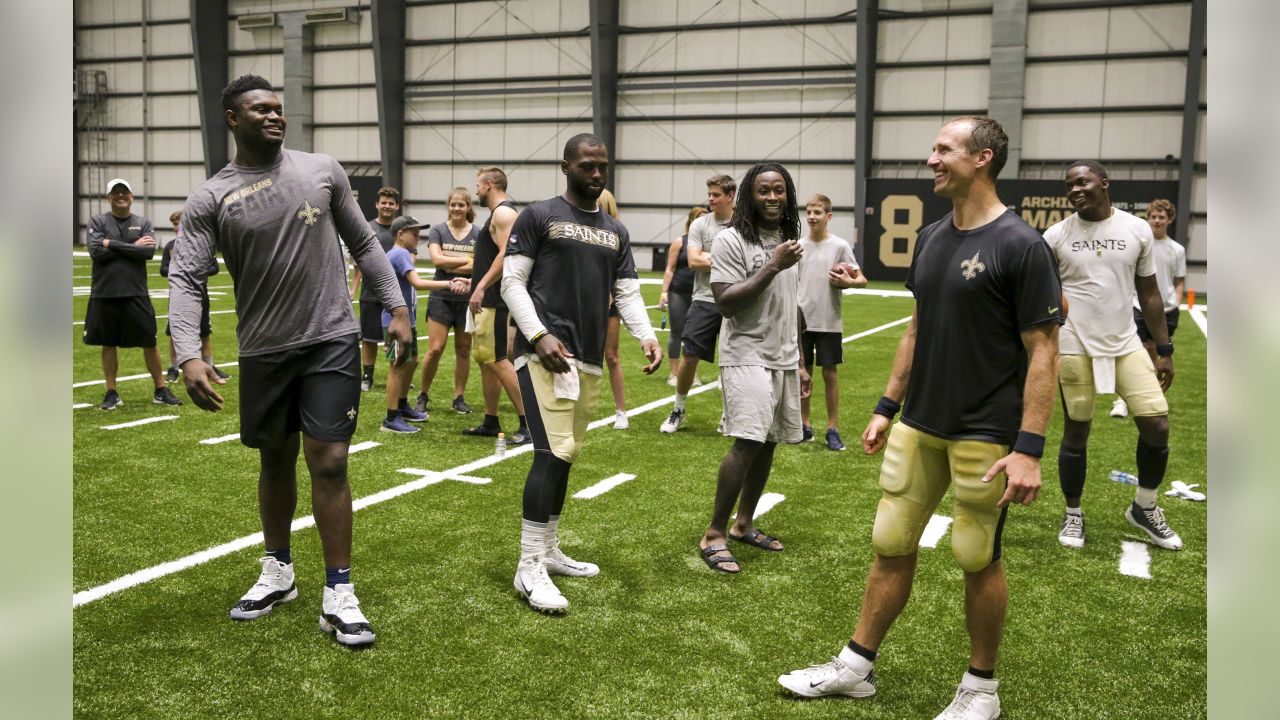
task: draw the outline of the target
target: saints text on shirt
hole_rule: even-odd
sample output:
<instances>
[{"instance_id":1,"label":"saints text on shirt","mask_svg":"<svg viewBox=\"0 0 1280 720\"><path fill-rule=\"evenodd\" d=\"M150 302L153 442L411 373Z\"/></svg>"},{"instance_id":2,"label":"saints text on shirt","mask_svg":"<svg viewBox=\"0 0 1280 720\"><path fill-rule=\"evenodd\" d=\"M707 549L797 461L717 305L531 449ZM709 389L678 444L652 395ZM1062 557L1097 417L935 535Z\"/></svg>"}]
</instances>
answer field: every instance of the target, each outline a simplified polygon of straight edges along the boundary
<instances>
[{"instance_id":1,"label":"saints text on shirt","mask_svg":"<svg viewBox=\"0 0 1280 720\"><path fill-rule=\"evenodd\" d=\"M548 238L555 239L570 239L589 244L605 247L617 251L620 246L620 239L618 235L606 229L596 228L567 221L553 221L548 224Z\"/></svg>"},{"instance_id":2,"label":"saints text on shirt","mask_svg":"<svg viewBox=\"0 0 1280 720\"><path fill-rule=\"evenodd\" d=\"M1122 251L1126 249L1126 240L1118 238L1106 238L1104 239L1090 239L1078 240L1071 242L1071 248L1073 252L1080 252L1084 251L1100 253L1105 250L1109 250Z\"/></svg>"}]
</instances>

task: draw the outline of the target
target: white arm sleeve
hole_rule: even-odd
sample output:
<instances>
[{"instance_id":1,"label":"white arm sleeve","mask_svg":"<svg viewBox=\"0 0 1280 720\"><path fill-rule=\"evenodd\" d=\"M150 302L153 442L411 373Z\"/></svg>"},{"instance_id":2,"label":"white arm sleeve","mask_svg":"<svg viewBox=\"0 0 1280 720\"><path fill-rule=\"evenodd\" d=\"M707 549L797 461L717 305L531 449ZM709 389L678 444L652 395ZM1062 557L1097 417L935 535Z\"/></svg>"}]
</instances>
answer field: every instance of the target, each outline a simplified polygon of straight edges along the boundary
<instances>
[{"instance_id":1,"label":"white arm sleeve","mask_svg":"<svg viewBox=\"0 0 1280 720\"><path fill-rule=\"evenodd\" d=\"M614 292L615 302L620 318L631 334L639 340L652 339L656 340L656 335L649 320L640 291L639 279L631 278L618 278L615 282ZM514 308L512 312L514 317Z\"/></svg>"},{"instance_id":2,"label":"white arm sleeve","mask_svg":"<svg viewBox=\"0 0 1280 720\"><path fill-rule=\"evenodd\" d=\"M538 317L531 297L528 292L527 285L534 262L532 258L525 255L509 255L505 257L500 287L500 293L509 310L510 316L527 340L546 330Z\"/></svg>"}]
</instances>

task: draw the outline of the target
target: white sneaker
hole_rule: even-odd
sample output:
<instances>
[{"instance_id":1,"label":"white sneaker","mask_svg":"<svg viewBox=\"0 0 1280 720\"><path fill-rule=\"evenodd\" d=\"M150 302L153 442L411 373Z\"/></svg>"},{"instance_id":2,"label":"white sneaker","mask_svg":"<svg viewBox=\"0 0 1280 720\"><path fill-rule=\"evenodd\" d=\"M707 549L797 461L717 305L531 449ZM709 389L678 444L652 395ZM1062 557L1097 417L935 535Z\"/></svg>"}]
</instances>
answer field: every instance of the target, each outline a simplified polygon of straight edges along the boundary
<instances>
[{"instance_id":1,"label":"white sneaker","mask_svg":"<svg viewBox=\"0 0 1280 720\"><path fill-rule=\"evenodd\" d=\"M665 433L675 433L684 424L685 418L685 411L680 409L673 409L667 419L660 427L660 432Z\"/></svg>"},{"instance_id":2,"label":"white sneaker","mask_svg":"<svg viewBox=\"0 0 1280 720\"><path fill-rule=\"evenodd\" d=\"M1079 548L1083 547L1085 541L1084 524L1083 514L1078 515L1069 513L1064 513L1061 530L1058 536L1058 541L1063 545L1068 547Z\"/></svg>"},{"instance_id":3,"label":"white sneaker","mask_svg":"<svg viewBox=\"0 0 1280 720\"><path fill-rule=\"evenodd\" d=\"M677 387L678 384L676 375L669 375L667 381L668 386L673 387Z\"/></svg>"},{"instance_id":4,"label":"white sneaker","mask_svg":"<svg viewBox=\"0 0 1280 720\"><path fill-rule=\"evenodd\" d=\"M360 604L354 593L353 583L336 584L333 588L325 586L322 607L322 614L319 620L319 626L323 631L332 635L339 643L350 646L372 644L376 637L367 619L360 609Z\"/></svg>"},{"instance_id":5,"label":"white sneaker","mask_svg":"<svg viewBox=\"0 0 1280 720\"><path fill-rule=\"evenodd\" d=\"M1110 417L1123 418L1128 416L1128 409L1124 399L1120 397L1117 397L1113 404L1112 408L1110 412Z\"/></svg>"},{"instance_id":6,"label":"white sneaker","mask_svg":"<svg viewBox=\"0 0 1280 720\"><path fill-rule=\"evenodd\" d=\"M997 692L999 682L976 677L966 672L952 702L943 712L936 716L933 720L997 720L1001 714L999 698Z\"/></svg>"},{"instance_id":7,"label":"white sneaker","mask_svg":"<svg viewBox=\"0 0 1280 720\"><path fill-rule=\"evenodd\" d=\"M532 608L545 613L557 613L565 611L568 606L568 602L549 577L542 556L535 555L521 561L518 565L513 584L519 595L527 601Z\"/></svg>"},{"instance_id":8,"label":"white sneaker","mask_svg":"<svg viewBox=\"0 0 1280 720\"><path fill-rule=\"evenodd\" d=\"M577 561L568 556L560 550L558 541L555 541L547 550L543 563L548 575L558 575L578 577L592 577L599 574L599 568L596 564Z\"/></svg>"},{"instance_id":9,"label":"white sneaker","mask_svg":"<svg viewBox=\"0 0 1280 720\"><path fill-rule=\"evenodd\" d=\"M1141 508L1136 502L1132 502L1125 513L1125 518L1130 524L1146 533L1153 543L1163 548L1171 550L1181 550L1183 546L1183 540L1167 524L1162 509L1156 506L1148 510Z\"/></svg>"},{"instance_id":10,"label":"white sneaker","mask_svg":"<svg viewBox=\"0 0 1280 720\"><path fill-rule=\"evenodd\" d=\"M832 695L841 695L858 698L868 697L875 694L874 668L863 675L858 673L838 657L833 657L830 662L792 671L778 677L777 681L787 691L797 696L805 698L815 698Z\"/></svg>"},{"instance_id":11,"label":"white sneaker","mask_svg":"<svg viewBox=\"0 0 1280 720\"><path fill-rule=\"evenodd\" d=\"M618 430L625 430L629 428L629 420L625 411L619 410L615 412L615 416L613 429Z\"/></svg>"},{"instance_id":12,"label":"white sneaker","mask_svg":"<svg viewBox=\"0 0 1280 720\"><path fill-rule=\"evenodd\" d=\"M230 618L237 620L252 620L269 613L277 603L287 603L297 598L293 565L282 563L270 556L259 558L262 568L258 581L241 598L230 611Z\"/></svg>"}]
</instances>

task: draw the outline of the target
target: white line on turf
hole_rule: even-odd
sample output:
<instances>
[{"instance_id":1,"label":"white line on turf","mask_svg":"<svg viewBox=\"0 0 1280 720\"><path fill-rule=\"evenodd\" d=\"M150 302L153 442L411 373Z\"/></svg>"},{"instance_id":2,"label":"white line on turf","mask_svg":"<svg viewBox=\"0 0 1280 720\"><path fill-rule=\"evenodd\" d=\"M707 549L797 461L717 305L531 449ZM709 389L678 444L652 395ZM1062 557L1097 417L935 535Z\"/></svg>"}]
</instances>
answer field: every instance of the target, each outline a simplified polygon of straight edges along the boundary
<instances>
[{"instance_id":1,"label":"white line on turf","mask_svg":"<svg viewBox=\"0 0 1280 720\"><path fill-rule=\"evenodd\" d=\"M74 411L74 409L80 409L90 407L93 405L90 403L74 403L72 407Z\"/></svg>"},{"instance_id":2,"label":"white line on turf","mask_svg":"<svg viewBox=\"0 0 1280 720\"><path fill-rule=\"evenodd\" d=\"M210 315L221 314L231 314L237 312L233 309L226 310L216 310L209 313ZM156 316L157 320L170 318L168 314L161 314ZM84 325L84 321L73 321L72 326L80 326Z\"/></svg>"},{"instance_id":3,"label":"white line on turf","mask_svg":"<svg viewBox=\"0 0 1280 720\"><path fill-rule=\"evenodd\" d=\"M762 494L758 501L753 520L758 519L785 500L785 496L779 493L773 493L771 492ZM729 520L733 521L736 517L736 512Z\"/></svg>"},{"instance_id":4,"label":"white line on turf","mask_svg":"<svg viewBox=\"0 0 1280 720\"><path fill-rule=\"evenodd\" d=\"M910 291L904 290L873 289L863 288L849 288L842 291L844 295L864 295L880 297L915 297Z\"/></svg>"},{"instance_id":5,"label":"white line on turf","mask_svg":"<svg viewBox=\"0 0 1280 720\"><path fill-rule=\"evenodd\" d=\"M377 447L382 444L374 441L363 441L349 447L348 454L352 454Z\"/></svg>"},{"instance_id":6,"label":"white line on turf","mask_svg":"<svg viewBox=\"0 0 1280 720\"><path fill-rule=\"evenodd\" d=\"M627 473L620 473L600 481L591 486L577 492L572 497L576 499L591 499L597 497L626 482L635 479L635 475Z\"/></svg>"},{"instance_id":7,"label":"white line on turf","mask_svg":"<svg viewBox=\"0 0 1280 720\"><path fill-rule=\"evenodd\" d=\"M923 533L919 544L921 547L936 548L938 544L947 531L952 522L952 518L935 514L930 519Z\"/></svg>"},{"instance_id":8,"label":"white line on turf","mask_svg":"<svg viewBox=\"0 0 1280 720\"><path fill-rule=\"evenodd\" d=\"M73 389L76 388L105 384L105 380L99 380L85 381L73 383ZM139 374L129 376L117 377L117 382L150 378L150 374ZM232 361L230 362L217 362L216 365L221 368L237 366L239 361Z\"/></svg>"},{"instance_id":9,"label":"white line on turf","mask_svg":"<svg viewBox=\"0 0 1280 720\"><path fill-rule=\"evenodd\" d=\"M1122 555L1120 559L1120 573L1126 575L1146 579L1151 579L1150 568L1150 555L1149 548L1146 543L1130 541L1122 541Z\"/></svg>"},{"instance_id":10,"label":"white line on turf","mask_svg":"<svg viewBox=\"0 0 1280 720\"><path fill-rule=\"evenodd\" d=\"M212 445L239 439L241 433L235 433L227 435L200 440L200 444Z\"/></svg>"},{"instance_id":11,"label":"white line on turf","mask_svg":"<svg viewBox=\"0 0 1280 720\"><path fill-rule=\"evenodd\" d=\"M107 583L74 593L73 608L78 607L110 595L263 543L263 534L258 532L181 558L130 573ZM353 501L353 510L362 509L449 479L483 485L489 478L471 478L466 474L533 451L532 445L528 444L507 450L504 456L489 455L442 472L405 468L401 473L422 475L419 479L408 482ZM673 403L673 395L629 410L628 417L633 416ZM910 316L845 338L842 342L848 342L910 321ZM757 507L756 518L775 505L784 497L775 493L765 493ZM314 516L295 519L291 527L291 532L314 526ZM613 415L588 424L588 431L613 424ZM714 381L692 389L690 395L702 393L719 387L719 381Z\"/></svg>"},{"instance_id":12,"label":"white line on turf","mask_svg":"<svg viewBox=\"0 0 1280 720\"><path fill-rule=\"evenodd\" d=\"M139 420L100 427L100 429L107 430L115 430L145 425L153 423L178 419L177 415L167 415L144 418Z\"/></svg>"},{"instance_id":13,"label":"white line on turf","mask_svg":"<svg viewBox=\"0 0 1280 720\"><path fill-rule=\"evenodd\" d=\"M1191 309L1188 311L1194 322L1205 336L1207 339L1207 329L1208 321L1204 309L1200 307L1196 307Z\"/></svg>"}]
</instances>

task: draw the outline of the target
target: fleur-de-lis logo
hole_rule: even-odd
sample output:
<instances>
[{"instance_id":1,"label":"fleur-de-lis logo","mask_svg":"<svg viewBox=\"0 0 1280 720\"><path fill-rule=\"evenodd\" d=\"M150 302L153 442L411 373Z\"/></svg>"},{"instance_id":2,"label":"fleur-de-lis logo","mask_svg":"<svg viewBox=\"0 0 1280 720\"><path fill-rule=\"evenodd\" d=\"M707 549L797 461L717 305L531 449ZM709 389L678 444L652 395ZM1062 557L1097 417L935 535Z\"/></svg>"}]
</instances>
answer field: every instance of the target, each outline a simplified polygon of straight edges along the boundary
<instances>
[{"instance_id":1,"label":"fleur-de-lis logo","mask_svg":"<svg viewBox=\"0 0 1280 720\"><path fill-rule=\"evenodd\" d=\"M979 251L971 258L963 261L960 265L963 277L967 280L971 280L979 273L985 271L985 264L979 261Z\"/></svg>"},{"instance_id":2,"label":"fleur-de-lis logo","mask_svg":"<svg viewBox=\"0 0 1280 720\"><path fill-rule=\"evenodd\" d=\"M357 416L357 412L353 405L346 413L348 418L354 420Z\"/></svg>"},{"instance_id":3,"label":"fleur-de-lis logo","mask_svg":"<svg viewBox=\"0 0 1280 720\"><path fill-rule=\"evenodd\" d=\"M297 218L303 220L308 227L312 226L316 223L321 211L311 206L307 200L304 200L304 209L297 213Z\"/></svg>"}]
</instances>

